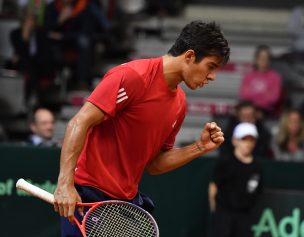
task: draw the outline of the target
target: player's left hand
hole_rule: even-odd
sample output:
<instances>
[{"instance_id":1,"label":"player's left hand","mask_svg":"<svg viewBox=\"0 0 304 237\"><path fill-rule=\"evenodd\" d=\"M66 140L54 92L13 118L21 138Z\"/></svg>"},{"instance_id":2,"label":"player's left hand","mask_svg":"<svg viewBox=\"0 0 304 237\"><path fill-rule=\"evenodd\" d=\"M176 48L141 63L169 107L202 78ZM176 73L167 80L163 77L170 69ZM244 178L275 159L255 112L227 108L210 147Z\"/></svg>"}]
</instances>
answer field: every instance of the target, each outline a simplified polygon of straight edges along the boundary
<instances>
[{"instance_id":1,"label":"player's left hand","mask_svg":"<svg viewBox=\"0 0 304 237\"><path fill-rule=\"evenodd\" d=\"M206 123L206 124L201 133L200 140L198 141L198 145L206 152L212 151L218 148L224 141L224 135L219 126L214 122L209 122L211 123Z\"/></svg>"}]
</instances>

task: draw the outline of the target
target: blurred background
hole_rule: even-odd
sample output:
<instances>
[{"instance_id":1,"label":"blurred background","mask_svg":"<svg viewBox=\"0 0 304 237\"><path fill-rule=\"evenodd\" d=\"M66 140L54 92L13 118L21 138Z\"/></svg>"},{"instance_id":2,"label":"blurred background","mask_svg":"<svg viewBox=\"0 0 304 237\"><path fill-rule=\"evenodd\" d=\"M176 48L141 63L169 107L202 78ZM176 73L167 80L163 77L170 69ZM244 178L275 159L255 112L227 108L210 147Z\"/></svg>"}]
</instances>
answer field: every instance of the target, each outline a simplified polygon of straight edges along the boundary
<instances>
[{"instance_id":1,"label":"blurred background","mask_svg":"<svg viewBox=\"0 0 304 237\"><path fill-rule=\"evenodd\" d=\"M183 27L192 20L214 21L220 24L231 48L230 62L218 71L217 80L200 90L193 91L181 85L187 94L187 116L176 141L176 147L188 144L197 139L204 123L208 121L216 121L226 133L226 141L222 148L172 173L156 177L144 176L142 187L156 202L156 216L160 225L161 236L180 236L189 237L208 236L209 214L207 191L210 178L215 161L231 148L230 138L234 126L240 122L252 122L257 125L260 135L255 155L262 165L265 178L265 191L256 211L254 224L258 224L266 207L270 209L278 229L253 233L257 236L295 236L304 237L302 219L294 215L294 209L302 211L303 190L304 132L303 118L304 110L304 3L298 0L265 1L153 0L0 0L0 157L1 161L0 176L0 208L7 215L0 217L1 223L5 223L3 236L58 236L58 218L46 204L33 200L14 189L14 182L22 176L36 182L52 192L57 179L60 148L67 122L75 114L102 77L110 68L133 59L155 57L166 54ZM13 228L12 219L19 214L23 220L22 228ZM29 210L43 216L35 219L34 223L26 218ZM290 227L285 226L279 221L290 216Z\"/></svg>"}]
</instances>

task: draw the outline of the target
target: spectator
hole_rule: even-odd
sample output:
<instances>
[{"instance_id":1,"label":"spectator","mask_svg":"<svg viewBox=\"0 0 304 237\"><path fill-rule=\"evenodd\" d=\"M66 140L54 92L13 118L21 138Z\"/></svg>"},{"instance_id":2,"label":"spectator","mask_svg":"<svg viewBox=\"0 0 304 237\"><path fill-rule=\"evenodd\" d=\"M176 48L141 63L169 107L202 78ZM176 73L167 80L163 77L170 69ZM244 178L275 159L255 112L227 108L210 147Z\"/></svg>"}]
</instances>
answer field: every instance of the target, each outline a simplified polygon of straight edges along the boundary
<instances>
[{"instance_id":1,"label":"spectator","mask_svg":"<svg viewBox=\"0 0 304 237\"><path fill-rule=\"evenodd\" d=\"M57 63L61 66L68 61L76 64L75 76L78 84L77 88L87 89L90 83L90 68L92 56L92 40L97 27L108 29L109 25L107 19L93 2L86 0L55 0L47 6L46 11L45 25L47 33L53 44L53 49Z\"/></svg>"},{"instance_id":2,"label":"spectator","mask_svg":"<svg viewBox=\"0 0 304 237\"><path fill-rule=\"evenodd\" d=\"M13 47L14 53L12 60L7 64L7 68L16 70L23 74L26 80L25 87L25 99L27 104L29 99L33 94L37 95L41 87L45 87L50 84L51 81L54 77L55 72L53 66L52 60L50 56L48 41L45 35L44 31L36 26L36 16L32 14L25 14L21 22L21 26L11 32L10 37L11 43Z\"/></svg>"},{"instance_id":3,"label":"spectator","mask_svg":"<svg viewBox=\"0 0 304 237\"><path fill-rule=\"evenodd\" d=\"M235 127L233 133L232 142L234 146L234 153L225 157L221 157L215 167L213 180L209 185L209 198L212 215L211 237L252 237L251 228L250 214L262 189L262 178L261 169L258 163L254 158L252 152L256 144L256 140L258 136L257 130L254 124L248 123L241 123Z\"/></svg>"},{"instance_id":4,"label":"spectator","mask_svg":"<svg viewBox=\"0 0 304 237\"><path fill-rule=\"evenodd\" d=\"M30 137L28 143L35 146L40 146L53 147L58 146L58 142L53 138L54 134L54 125L55 121L53 113L49 110L45 108L39 108L35 110L30 122L30 128L33 134Z\"/></svg>"},{"instance_id":5,"label":"spectator","mask_svg":"<svg viewBox=\"0 0 304 237\"><path fill-rule=\"evenodd\" d=\"M301 5L294 7L290 15L288 25L288 29L291 34L293 37L292 53L294 58L304 60L304 20L303 22L304 14L304 5Z\"/></svg>"},{"instance_id":6,"label":"spectator","mask_svg":"<svg viewBox=\"0 0 304 237\"><path fill-rule=\"evenodd\" d=\"M235 114L231 116L225 129L224 130L225 137L227 138L231 138L234 129L239 123L244 122L254 123L255 124L260 135L257 139L257 145L254 149L253 153L255 157L264 158L272 158L273 154L271 148L271 133L267 130L263 124L262 120L258 119L258 114L256 109L254 105L250 102L246 101L242 101L237 105L235 110ZM232 142L228 139L224 143L220 148L220 154L221 156L228 153L232 154L234 149Z\"/></svg>"},{"instance_id":7,"label":"spectator","mask_svg":"<svg viewBox=\"0 0 304 237\"><path fill-rule=\"evenodd\" d=\"M295 110L290 111L285 113L282 118L279 126L277 135L275 137L273 144L273 148L275 155L276 160L287 161L293 161L297 162L304 161L304 128L303 119L299 111Z\"/></svg>"},{"instance_id":8,"label":"spectator","mask_svg":"<svg viewBox=\"0 0 304 237\"><path fill-rule=\"evenodd\" d=\"M279 111L281 103L282 87L282 78L275 70L271 69L271 54L270 50L268 46L262 45L256 48L254 66L253 70L245 74L244 78L241 83L240 90L240 100L248 100L254 103L255 106L262 111L267 115L276 115L281 111Z\"/></svg>"}]
</instances>

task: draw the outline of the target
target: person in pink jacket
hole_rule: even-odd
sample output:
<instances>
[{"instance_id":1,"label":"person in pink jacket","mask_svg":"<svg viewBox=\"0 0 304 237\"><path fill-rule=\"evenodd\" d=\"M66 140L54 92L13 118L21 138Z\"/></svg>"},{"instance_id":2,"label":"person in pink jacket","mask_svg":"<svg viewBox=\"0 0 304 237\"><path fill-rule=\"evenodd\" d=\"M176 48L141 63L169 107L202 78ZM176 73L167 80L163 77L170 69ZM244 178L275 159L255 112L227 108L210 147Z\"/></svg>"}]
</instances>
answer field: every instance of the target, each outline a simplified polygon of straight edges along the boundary
<instances>
[{"instance_id":1,"label":"person in pink jacket","mask_svg":"<svg viewBox=\"0 0 304 237\"><path fill-rule=\"evenodd\" d=\"M255 106L268 115L273 115L277 113L277 109L282 101L281 99L282 91L282 79L280 75L275 70L271 69L271 53L269 47L264 45L262 45L257 47L255 54L255 60L253 70L245 74L244 78L241 83L240 88L240 99L242 100L251 101Z\"/></svg>"}]
</instances>

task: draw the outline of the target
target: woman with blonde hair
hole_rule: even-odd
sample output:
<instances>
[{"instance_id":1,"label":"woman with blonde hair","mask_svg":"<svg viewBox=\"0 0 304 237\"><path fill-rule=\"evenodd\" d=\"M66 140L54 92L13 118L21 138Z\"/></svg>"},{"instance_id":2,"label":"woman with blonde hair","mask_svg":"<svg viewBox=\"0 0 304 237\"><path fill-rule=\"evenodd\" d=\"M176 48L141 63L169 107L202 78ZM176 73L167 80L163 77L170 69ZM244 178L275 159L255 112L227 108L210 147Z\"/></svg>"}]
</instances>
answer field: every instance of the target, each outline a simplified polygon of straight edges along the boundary
<instances>
[{"instance_id":1,"label":"woman with blonde hair","mask_svg":"<svg viewBox=\"0 0 304 237\"><path fill-rule=\"evenodd\" d=\"M302 116L298 110L292 110L285 112L282 117L278 128L278 132L276 136L275 135L275 140L273 150L274 151L276 160L287 161L304 161L304 125Z\"/></svg>"}]
</instances>

